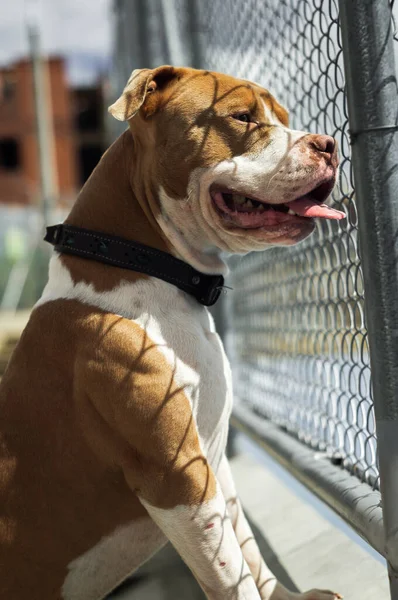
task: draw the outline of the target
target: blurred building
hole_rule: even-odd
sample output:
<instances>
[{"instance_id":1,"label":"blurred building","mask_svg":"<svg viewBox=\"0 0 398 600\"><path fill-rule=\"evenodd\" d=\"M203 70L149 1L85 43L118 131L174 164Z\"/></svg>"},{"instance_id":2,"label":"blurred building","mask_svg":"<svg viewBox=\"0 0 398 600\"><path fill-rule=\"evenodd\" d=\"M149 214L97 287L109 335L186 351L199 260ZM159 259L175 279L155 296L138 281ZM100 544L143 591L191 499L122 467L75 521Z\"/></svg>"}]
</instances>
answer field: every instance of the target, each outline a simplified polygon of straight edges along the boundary
<instances>
[{"instance_id":1,"label":"blurred building","mask_svg":"<svg viewBox=\"0 0 398 600\"><path fill-rule=\"evenodd\" d=\"M48 104L51 117L49 131L51 154L50 158L54 167L55 188L58 203L62 206L68 206L73 202L77 192L89 176L100 158L106 146L104 127L103 87L100 80L96 86L72 89L68 86L64 59L57 57L51 57L44 62ZM38 156L37 133L33 87L32 66L30 60L24 59L6 68L0 68L0 203L19 205L40 205L40 168Z\"/></svg>"},{"instance_id":2,"label":"blurred building","mask_svg":"<svg viewBox=\"0 0 398 600\"><path fill-rule=\"evenodd\" d=\"M26 59L0 70L0 202L15 204L38 204L40 191L40 168L38 156L34 95L33 89L32 66L30 60ZM74 197L77 186L77 178L76 157L71 96L66 80L64 62L62 58L54 57L47 60L44 65L46 77L48 101L51 116L50 123L50 137L53 163L54 167L55 187L60 203L68 203Z\"/></svg>"},{"instance_id":3,"label":"blurred building","mask_svg":"<svg viewBox=\"0 0 398 600\"><path fill-rule=\"evenodd\" d=\"M47 278L47 267L50 249L41 241L44 233L41 194L41 184L32 65L30 60L24 59L6 68L0 68L0 308L13 310L17 307L31 307L39 297ZM104 126L103 85L100 80L95 86L71 89L68 84L64 58L52 57L44 61L43 78L49 116L48 139L49 150L46 158L52 163L53 185L55 200L50 216L53 223L64 219L79 190L91 173L105 149Z\"/></svg>"}]
</instances>

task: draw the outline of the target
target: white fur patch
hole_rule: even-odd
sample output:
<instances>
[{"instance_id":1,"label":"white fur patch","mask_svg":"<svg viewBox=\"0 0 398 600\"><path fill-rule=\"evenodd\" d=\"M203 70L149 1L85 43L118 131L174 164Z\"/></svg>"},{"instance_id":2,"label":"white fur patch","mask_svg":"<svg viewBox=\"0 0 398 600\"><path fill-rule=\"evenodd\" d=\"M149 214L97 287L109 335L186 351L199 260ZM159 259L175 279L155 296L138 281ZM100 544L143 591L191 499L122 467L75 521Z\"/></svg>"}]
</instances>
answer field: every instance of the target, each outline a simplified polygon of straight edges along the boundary
<instances>
[{"instance_id":1,"label":"white fur patch","mask_svg":"<svg viewBox=\"0 0 398 600\"><path fill-rule=\"evenodd\" d=\"M227 512L224 497L220 488L218 487L216 496L210 501L197 506L178 506L170 510L160 509L143 502L149 513L162 529L173 544L192 571L205 592L208 599L215 600L260 600L260 596L253 578L244 559Z\"/></svg>"},{"instance_id":2,"label":"white fur patch","mask_svg":"<svg viewBox=\"0 0 398 600\"><path fill-rule=\"evenodd\" d=\"M240 547L258 588L261 589L261 595L263 599L272 597L273 600L283 599L288 597L275 592L277 585L277 581L274 575L264 561L250 526L243 511L241 503L238 497L229 464L225 455L216 474L227 504L227 509Z\"/></svg>"},{"instance_id":3,"label":"white fur patch","mask_svg":"<svg viewBox=\"0 0 398 600\"><path fill-rule=\"evenodd\" d=\"M310 190L313 177L309 177L307 170L304 171L306 153L298 150L296 143L307 134L302 131L291 130L281 125L273 125L269 140L262 149L248 154L241 155L222 161L215 166L207 169L198 169L191 174L191 181L190 188L195 188L199 184L201 194L214 183L244 192L249 196L274 203L285 202L294 197L291 191L293 186L298 185L304 188L306 183Z\"/></svg>"}]
</instances>

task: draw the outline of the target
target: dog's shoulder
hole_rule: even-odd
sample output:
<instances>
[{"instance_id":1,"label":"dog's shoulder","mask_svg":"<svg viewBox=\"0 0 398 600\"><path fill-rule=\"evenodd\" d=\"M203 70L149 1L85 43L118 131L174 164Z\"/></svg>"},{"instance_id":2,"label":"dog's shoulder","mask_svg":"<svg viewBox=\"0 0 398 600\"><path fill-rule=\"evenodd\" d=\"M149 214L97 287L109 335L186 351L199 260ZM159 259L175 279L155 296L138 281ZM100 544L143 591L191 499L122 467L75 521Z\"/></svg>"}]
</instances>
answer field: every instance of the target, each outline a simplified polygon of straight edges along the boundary
<instances>
[{"instance_id":1,"label":"dog's shoulder","mask_svg":"<svg viewBox=\"0 0 398 600\"><path fill-rule=\"evenodd\" d=\"M208 475L208 464L202 450L188 392L176 377L176 365L170 361L165 346L154 340L147 329L133 320L110 314L92 317L91 329L96 321L97 329L94 346L86 343L76 359L75 378L75 393L83 424L87 422L91 438L97 434L98 438L94 443L103 448L103 452L122 468L131 487L154 505L166 507L176 503L176 488L189 482L191 502L199 501ZM164 487L157 484L165 478L171 479L167 498L164 494ZM214 493L214 485L207 491ZM185 470L187 476L180 477Z\"/></svg>"}]
</instances>

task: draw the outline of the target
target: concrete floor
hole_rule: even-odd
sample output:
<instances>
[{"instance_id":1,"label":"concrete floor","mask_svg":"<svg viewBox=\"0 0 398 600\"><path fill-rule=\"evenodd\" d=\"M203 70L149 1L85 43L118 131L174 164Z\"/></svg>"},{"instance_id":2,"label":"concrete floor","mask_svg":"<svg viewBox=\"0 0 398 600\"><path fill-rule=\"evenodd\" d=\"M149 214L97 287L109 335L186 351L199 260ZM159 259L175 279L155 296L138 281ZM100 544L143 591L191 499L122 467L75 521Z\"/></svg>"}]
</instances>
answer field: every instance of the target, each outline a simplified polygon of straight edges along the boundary
<instances>
[{"instance_id":1,"label":"concrete floor","mask_svg":"<svg viewBox=\"0 0 398 600\"><path fill-rule=\"evenodd\" d=\"M390 596L386 569L384 563L358 544L342 530L338 529L313 506L294 493L274 472L258 462L247 453L233 459L232 467L241 498L263 556L281 582L292 591L305 591L314 587L333 589L340 592L346 600L388 600ZM144 566L134 579L123 586L111 596L112 600L197 600L205 598L189 571L171 547L166 547Z\"/></svg>"}]
</instances>

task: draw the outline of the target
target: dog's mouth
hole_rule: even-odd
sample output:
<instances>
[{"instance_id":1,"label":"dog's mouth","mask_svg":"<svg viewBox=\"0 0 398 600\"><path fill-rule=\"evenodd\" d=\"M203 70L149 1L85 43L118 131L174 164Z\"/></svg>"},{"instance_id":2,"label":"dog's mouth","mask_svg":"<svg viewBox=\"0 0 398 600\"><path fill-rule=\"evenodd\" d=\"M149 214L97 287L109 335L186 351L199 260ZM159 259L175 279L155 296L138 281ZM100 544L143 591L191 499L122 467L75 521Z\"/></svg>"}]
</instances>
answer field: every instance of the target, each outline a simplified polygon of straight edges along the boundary
<instances>
[{"instance_id":1,"label":"dog's mouth","mask_svg":"<svg viewBox=\"0 0 398 600\"><path fill-rule=\"evenodd\" d=\"M213 202L218 213L225 221L235 226L248 229L277 226L283 224L297 225L301 222L319 218L338 220L346 217L344 212L331 208L324 203L330 194L334 186L334 178L322 183L306 194L288 202L278 204L268 203L256 198L242 194L232 190L214 186L210 191Z\"/></svg>"}]
</instances>

